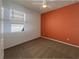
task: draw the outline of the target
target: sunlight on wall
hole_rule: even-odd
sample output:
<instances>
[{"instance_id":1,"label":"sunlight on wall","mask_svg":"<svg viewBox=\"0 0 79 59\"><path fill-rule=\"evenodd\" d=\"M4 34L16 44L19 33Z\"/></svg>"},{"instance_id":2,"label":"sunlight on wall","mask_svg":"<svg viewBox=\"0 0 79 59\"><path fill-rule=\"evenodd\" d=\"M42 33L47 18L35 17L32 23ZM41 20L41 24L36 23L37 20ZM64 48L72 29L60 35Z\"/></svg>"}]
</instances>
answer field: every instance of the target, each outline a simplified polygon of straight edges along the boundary
<instances>
[{"instance_id":1,"label":"sunlight on wall","mask_svg":"<svg viewBox=\"0 0 79 59\"><path fill-rule=\"evenodd\" d=\"M2 18L1 23L1 33L5 32L4 31L3 27L4 25L3 26L4 14L4 7L1 7L1 20Z\"/></svg>"}]
</instances>

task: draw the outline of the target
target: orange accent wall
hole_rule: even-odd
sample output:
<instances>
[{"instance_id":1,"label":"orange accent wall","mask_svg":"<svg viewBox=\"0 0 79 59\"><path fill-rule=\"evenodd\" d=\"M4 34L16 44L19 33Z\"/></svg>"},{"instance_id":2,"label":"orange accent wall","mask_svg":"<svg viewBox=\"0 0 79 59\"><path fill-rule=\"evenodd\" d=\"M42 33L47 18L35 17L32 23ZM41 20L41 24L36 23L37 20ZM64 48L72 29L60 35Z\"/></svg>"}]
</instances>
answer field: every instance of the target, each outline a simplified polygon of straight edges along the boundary
<instances>
[{"instance_id":1,"label":"orange accent wall","mask_svg":"<svg viewBox=\"0 0 79 59\"><path fill-rule=\"evenodd\" d=\"M44 36L51 38L52 38L62 41L72 44L77 45L79 45L79 3L75 3L77 4L73 4L59 9L52 11L41 14L41 35ZM68 37L70 40L67 40Z\"/></svg>"}]
</instances>

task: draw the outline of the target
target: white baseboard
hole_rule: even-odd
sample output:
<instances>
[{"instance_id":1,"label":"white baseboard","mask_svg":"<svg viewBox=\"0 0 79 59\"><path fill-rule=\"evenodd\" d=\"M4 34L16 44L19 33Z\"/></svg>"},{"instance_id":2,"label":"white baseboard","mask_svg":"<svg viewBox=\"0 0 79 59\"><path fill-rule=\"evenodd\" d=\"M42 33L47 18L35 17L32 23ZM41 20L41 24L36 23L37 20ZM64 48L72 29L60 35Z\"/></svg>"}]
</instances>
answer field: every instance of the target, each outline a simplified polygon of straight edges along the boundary
<instances>
[{"instance_id":1,"label":"white baseboard","mask_svg":"<svg viewBox=\"0 0 79 59\"><path fill-rule=\"evenodd\" d=\"M71 44L61 41L54 39L48 37L42 36L40 37L44 38L54 41L65 44L71 46L78 48L79 48L79 46L77 45Z\"/></svg>"}]
</instances>

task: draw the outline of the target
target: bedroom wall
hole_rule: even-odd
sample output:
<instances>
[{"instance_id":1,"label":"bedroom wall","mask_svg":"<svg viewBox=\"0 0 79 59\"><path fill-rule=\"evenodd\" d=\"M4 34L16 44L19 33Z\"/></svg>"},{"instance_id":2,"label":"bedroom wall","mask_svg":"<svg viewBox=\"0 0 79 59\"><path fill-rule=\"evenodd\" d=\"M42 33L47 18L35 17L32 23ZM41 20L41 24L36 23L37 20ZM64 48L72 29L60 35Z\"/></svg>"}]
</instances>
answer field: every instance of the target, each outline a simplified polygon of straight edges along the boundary
<instances>
[{"instance_id":1,"label":"bedroom wall","mask_svg":"<svg viewBox=\"0 0 79 59\"><path fill-rule=\"evenodd\" d=\"M1 9L2 5L2 0L0 0L0 59L3 59L4 55L4 51L3 48L4 50L3 42L2 29L2 20L3 22L2 15L2 7Z\"/></svg>"},{"instance_id":2,"label":"bedroom wall","mask_svg":"<svg viewBox=\"0 0 79 59\"><path fill-rule=\"evenodd\" d=\"M67 6L64 7L56 10L41 14L41 35L47 37L62 41L68 43L76 45L79 45L79 3L75 3L77 4L74 4Z\"/></svg>"},{"instance_id":3,"label":"bedroom wall","mask_svg":"<svg viewBox=\"0 0 79 59\"><path fill-rule=\"evenodd\" d=\"M4 10L5 8L4 17L5 15L4 20L4 33L5 31L4 38L4 47L5 49L11 47L12 47L19 44L26 42L35 38L41 37L40 36L40 14L37 12L31 10L22 6L9 1L4 0ZM17 9L15 10L21 11L26 13L26 17L25 26L25 31L23 32L19 32L11 33L8 27L9 27L9 18L10 12L9 14L10 10L9 12L10 8Z\"/></svg>"}]
</instances>

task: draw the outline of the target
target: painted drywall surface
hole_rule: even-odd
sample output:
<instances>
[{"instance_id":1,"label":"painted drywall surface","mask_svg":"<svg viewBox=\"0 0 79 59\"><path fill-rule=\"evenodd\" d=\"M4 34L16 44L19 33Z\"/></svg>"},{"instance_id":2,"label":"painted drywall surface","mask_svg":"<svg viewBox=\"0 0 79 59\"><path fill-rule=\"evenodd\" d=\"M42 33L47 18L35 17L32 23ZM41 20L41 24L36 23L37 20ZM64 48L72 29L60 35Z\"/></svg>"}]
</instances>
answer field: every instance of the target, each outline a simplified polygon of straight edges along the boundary
<instances>
[{"instance_id":1,"label":"painted drywall surface","mask_svg":"<svg viewBox=\"0 0 79 59\"><path fill-rule=\"evenodd\" d=\"M5 7L5 12L4 25L4 33L5 31L4 36L4 47L5 49L16 45L20 44L24 42L26 42L35 38L40 37L40 14L36 12L29 9L25 8L24 7L13 3L10 3L6 2L8 3L5 2L6 5L4 5ZM10 29L7 27L10 26L6 24L10 21L8 21L9 17L9 10L10 8L14 8L21 11L25 12L26 14L25 28L25 31L23 32L18 32L14 33L8 32L10 31L6 29Z\"/></svg>"},{"instance_id":2,"label":"painted drywall surface","mask_svg":"<svg viewBox=\"0 0 79 59\"><path fill-rule=\"evenodd\" d=\"M3 45L3 41L2 32L2 20L3 22L2 15L2 7L1 9L2 5L2 0L0 0L0 59L3 59L4 55Z\"/></svg>"},{"instance_id":3,"label":"painted drywall surface","mask_svg":"<svg viewBox=\"0 0 79 59\"><path fill-rule=\"evenodd\" d=\"M56 10L45 13L44 12L41 16L41 23L42 21L41 26L41 35L44 36L57 39L58 40L66 42L72 44L79 45L79 3L77 3L75 4L61 8Z\"/></svg>"},{"instance_id":4,"label":"painted drywall surface","mask_svg":"<svg viewBox=\"0 0 79 59\"><path fill-rule=\"evenodd\" d=\"M0 59L3 59L4 57L4 52L3 48L4 50L3 41L3 36L2 33L3 35L2 30L2 20L3 22L2 15L2 0L0 0Z\"/></svg>"}]
</instances>

